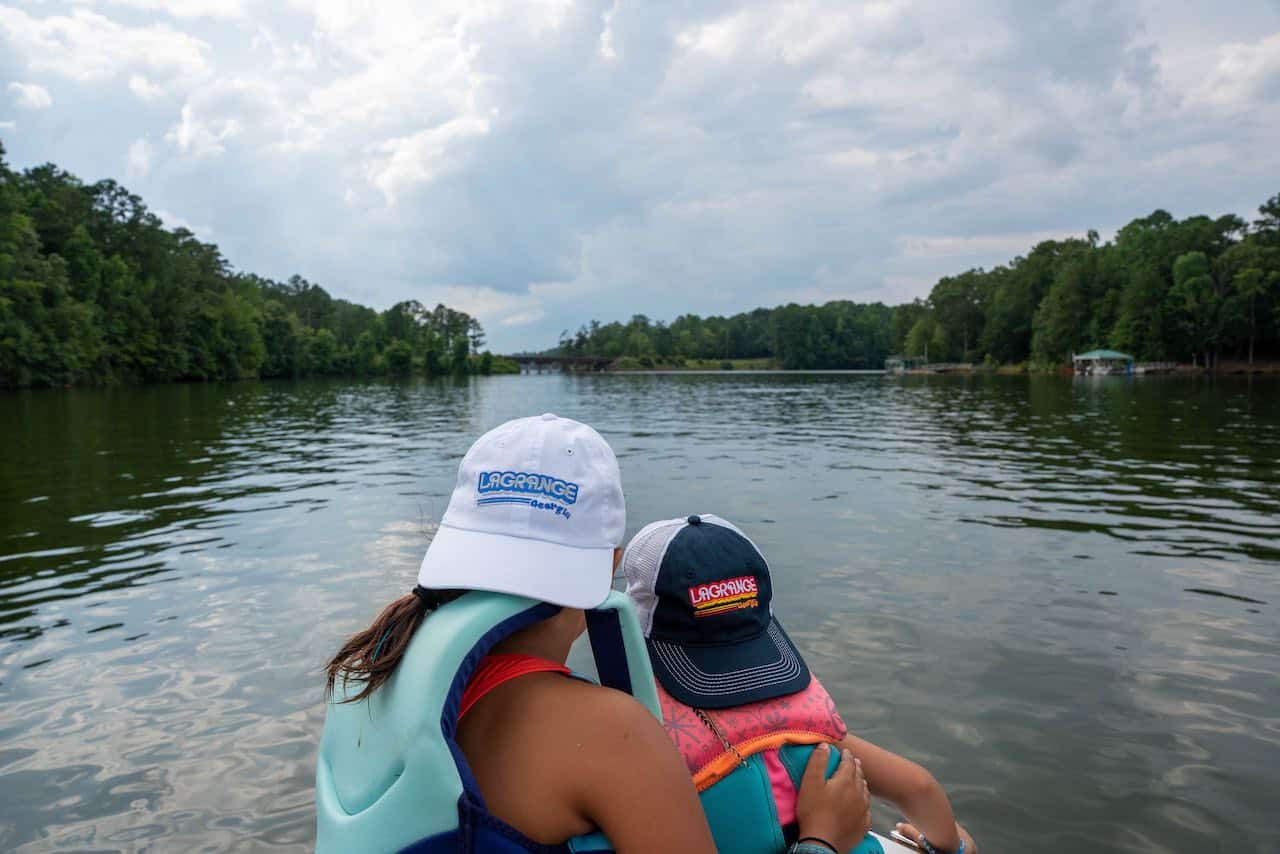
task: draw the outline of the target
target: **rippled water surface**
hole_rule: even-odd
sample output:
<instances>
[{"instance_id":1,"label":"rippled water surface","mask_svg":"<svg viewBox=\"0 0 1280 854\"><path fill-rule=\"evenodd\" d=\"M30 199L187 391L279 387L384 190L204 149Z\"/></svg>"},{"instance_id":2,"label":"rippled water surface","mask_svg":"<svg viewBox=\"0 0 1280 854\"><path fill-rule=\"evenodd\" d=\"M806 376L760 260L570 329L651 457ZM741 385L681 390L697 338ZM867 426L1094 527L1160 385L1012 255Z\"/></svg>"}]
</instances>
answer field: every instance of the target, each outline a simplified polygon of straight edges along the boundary
<instances>
[{"instance_id":1,"label":"rippled water surface","mask_svg":"<svg viewBox=\"0 0 1280 854\"><path fill-rule=\"evenodd\" d=\"M323 715L320 666L343 637L408 588L449 493L458 459L474 437L507 418L550 410L593 423L619 452L632 532L654 518L713 511L743 525L775 567L775 609L858 733L924 763L947 785L960 816L988 851L1280 851L1275 809L1280 777L1280 383L1241 380L974 378L724 374L718 375L499 377L460 382L242 384L0 394L0 850L307 850L313 837L312 768Z\"/></svg>"}]
</instances>

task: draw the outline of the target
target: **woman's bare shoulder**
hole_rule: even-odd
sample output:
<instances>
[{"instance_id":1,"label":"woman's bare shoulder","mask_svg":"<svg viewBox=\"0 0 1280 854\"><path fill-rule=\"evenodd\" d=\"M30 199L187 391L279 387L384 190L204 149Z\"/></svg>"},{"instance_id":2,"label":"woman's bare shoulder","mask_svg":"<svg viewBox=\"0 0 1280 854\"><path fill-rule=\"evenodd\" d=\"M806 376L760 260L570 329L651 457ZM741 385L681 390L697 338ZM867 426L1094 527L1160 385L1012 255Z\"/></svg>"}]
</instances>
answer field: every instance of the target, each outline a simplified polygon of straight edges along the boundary
<instances>
[{"instance_id":1,"label":"woman's bare shoulder","mask_svg":"<svg viewBox=\"0 0 1280 854\"><path fill-rule=\"evenodd\" d=\"M618 761L636 761L660 767L683 767L682 763L671 763L678 756L659 720L637 700L624 692L575 679L564 679L542 685L536 697L528 696L522 707L526 724L542 733L547 742L573 745L577 755L574 760L583 771L596 764L599 759L614 767Z\"/></svg>"},{"instance_id":2,"label":"woman's bare shoulder","mask_svg":"<svg viewBox=\"0 0 1280 854\"><path fill-rule=\"evenodd\" d=\"M538 703L540 713L553 715L568 725L584 727L588 730L616 731L620 727L637 725L662 732L660 723L651 712L633 697L623 692L579 679L564 679L547 686Z\"/></svg>"}]
</instances>

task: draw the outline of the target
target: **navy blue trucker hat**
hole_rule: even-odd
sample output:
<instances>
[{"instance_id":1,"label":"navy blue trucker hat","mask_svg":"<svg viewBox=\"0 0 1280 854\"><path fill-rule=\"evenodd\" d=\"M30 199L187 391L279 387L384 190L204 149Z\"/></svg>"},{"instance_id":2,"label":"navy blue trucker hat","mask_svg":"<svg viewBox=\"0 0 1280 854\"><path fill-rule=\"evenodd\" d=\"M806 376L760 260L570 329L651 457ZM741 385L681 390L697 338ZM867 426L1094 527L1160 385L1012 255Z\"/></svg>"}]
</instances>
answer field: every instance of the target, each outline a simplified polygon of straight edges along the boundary
<instances>
[{"instance_id":1,"label":"navy blue trucker hat","mask_svg":"<svg viewBox=\"0 0 1280 854\"><path fill-rule=\"evenodd\" d=\"M741 530L717 516L706 514L651 523L629 542L622 561L628 594L636 605L657 680L675 700L695 708L716 709L771 699L804 690L811 676L801 656L771 613L771 577L765 558Z\"/></svg>"}]
</instances>

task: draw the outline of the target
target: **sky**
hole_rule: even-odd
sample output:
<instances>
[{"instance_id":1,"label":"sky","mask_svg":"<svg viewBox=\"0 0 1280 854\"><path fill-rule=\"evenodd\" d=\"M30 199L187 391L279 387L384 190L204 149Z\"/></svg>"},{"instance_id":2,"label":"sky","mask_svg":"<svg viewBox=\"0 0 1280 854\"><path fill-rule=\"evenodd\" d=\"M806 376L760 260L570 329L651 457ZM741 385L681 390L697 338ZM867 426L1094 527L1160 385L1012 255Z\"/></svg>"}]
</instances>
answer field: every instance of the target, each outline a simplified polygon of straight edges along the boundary
<instances>
[{"instance_id":1,"label":"sky","mask_svg":"<svg viewBox=\"0 0 1280 854\"><path fill-rule=\"evenodd\" d=\"M16 168L51 161L89 181L116 177L166 220L218 245L234 268L282 280L297 273L341 297L383 309L405 298L450 305L480 318L496 353L545 348L587 321L735 313L760 306L841 299L898 303L925 296L939 276L1007 261L1043 239L1113 230L1160 207L1176 215L1236 213L1247 217L1280 188L1280 1L1020 0L740 3L552 0L365 0L0 0L0 138Z\"/></svg>"}]
</instances>

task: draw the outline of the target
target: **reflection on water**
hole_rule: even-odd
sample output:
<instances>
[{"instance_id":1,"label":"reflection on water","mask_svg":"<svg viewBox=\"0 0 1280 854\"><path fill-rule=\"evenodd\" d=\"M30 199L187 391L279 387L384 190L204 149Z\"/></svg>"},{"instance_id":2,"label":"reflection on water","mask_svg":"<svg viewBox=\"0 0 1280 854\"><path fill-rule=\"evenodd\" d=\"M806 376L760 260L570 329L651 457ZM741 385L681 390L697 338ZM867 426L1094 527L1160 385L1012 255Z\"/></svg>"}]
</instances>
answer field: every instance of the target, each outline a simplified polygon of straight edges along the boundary
<instances>
[{"instance_id":1,"label":"reflection on water","mask_svg":"<svg viewBox=\"0 0 1280 854\"><path fill-rule=\"evenodd\" d=\"M311 774L322 715L320 666L342 637L407 588L448 497L457 460L475 435L509 417L551 410L595 424L622 460L632 532L656 517L713 511L743 525L769 556L777 577L776 610L859 734L925 762L943 781L985 849L1177 851L1226 849L1225 833L1244 833L1243 850L1280 849L1269 808L1280 781L1280 645L1274 608L1280 597L1280 386L1246 381L746 375L498 377L467 382L245 384L9 393L0 405L0 850L307 849L313 833Z\"/></svg>"}]
</instances>

